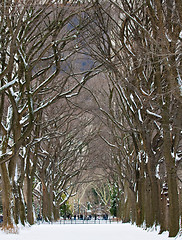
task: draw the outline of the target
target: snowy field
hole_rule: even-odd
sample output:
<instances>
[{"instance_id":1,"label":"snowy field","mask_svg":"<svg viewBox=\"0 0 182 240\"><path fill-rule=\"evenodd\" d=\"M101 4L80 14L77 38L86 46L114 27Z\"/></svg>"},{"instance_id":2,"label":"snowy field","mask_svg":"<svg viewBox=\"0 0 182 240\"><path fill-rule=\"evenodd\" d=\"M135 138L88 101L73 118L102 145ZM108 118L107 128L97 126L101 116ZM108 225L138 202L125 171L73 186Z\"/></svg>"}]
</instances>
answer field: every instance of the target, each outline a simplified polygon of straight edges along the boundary
<instances>
[{"instance_id":1,"label":"snowy field","mask_svg":"<svg viewBox=\"0 0 182 240\"><path fill-rule=\"evenodd\" d=\"M175 239L182 240L182 237L172 238L168 238L168 232L161 234L163 235L158 235L156 231L145 231L129 224L113 223L111 224L53 224L47 224L35 225L31 227L19 227L19 234L7 234L1 231L0 232L0 240L62 240L60 239L67 240L136 240L154 240Z\"/></svg>"}]
</instances>

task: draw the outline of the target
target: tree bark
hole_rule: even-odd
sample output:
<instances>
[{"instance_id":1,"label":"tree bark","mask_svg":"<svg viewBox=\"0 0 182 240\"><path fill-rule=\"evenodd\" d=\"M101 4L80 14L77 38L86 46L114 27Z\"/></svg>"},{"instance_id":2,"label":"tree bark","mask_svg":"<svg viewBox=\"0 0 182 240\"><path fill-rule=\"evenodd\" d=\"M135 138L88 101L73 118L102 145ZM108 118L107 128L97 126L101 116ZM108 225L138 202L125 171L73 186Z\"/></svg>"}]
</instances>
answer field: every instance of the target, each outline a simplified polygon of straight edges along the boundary
<instances>
[{"instance_id":1,"label":"tree bark","mask_svg":"<svg viewBox=\"0 0 182 240\"><path fill-rule=\"evenodd\" d=\"M144 174L143 163L141 163L141 169L139 173L137 174L139 174L137 182L137 193L138 197L137 195L136 211L137 213L136 218L136 222L137 226L141 226L143 224L145 216L145 193L146 185L146 181L144 177Z\"/></svg>"},{"instance_id":2,"label":"tree bark","mask_svg":"<svg viewBox=\"0 0 182 240\"><path fill-rule=\"evenodd\" d=\"M1 168L2 186L2 196L3 214L3 225L5 228L13 225L11 211L11 197L12 191L10 181L8 174L8 170L5 162L1 164Z\"/></svg>"},{"instance_id":3,"label":"tree bark","mask_svg":"<svg viewBox=\"0 0 182 240\"><path fill-rule=\"evenodd\" d=\"M174 157L172 157L172 151L171 153L172 148L170 132L169 115L169 99L167 99L165 105L164 104L163 117L163 124L164 144L164 154L167 172L168 191L169 201L169 237L175 237L177 234L179 230L179 207L178 194L177 187L178 189L177 182L177 174Z\"/></svg>"},{"instance_id":4,"label":"tree bark","mask_svg":"<svg viewBox=\"0 0 182 240\"><path fill-rule=\"evenodd\" d=\"M27 179L27 220L30 225L33 225L34 224L33 211L33 197L32 190L33 192L32 185L32 180L28 178Z\"/></svg>"},{"instance_id":5,"label":"tree bark","mask_svg":"<svg viewBox=\"0 0 182 240\"><path fill-rule=\"evenodd\" d=\"M18 189L15 182L13 182L13 190L14 204L13 213L15 224L18 224L19 222L20 213L20 209L19 206L20 208L19 194Z\"/></svg>"}]
</instances>

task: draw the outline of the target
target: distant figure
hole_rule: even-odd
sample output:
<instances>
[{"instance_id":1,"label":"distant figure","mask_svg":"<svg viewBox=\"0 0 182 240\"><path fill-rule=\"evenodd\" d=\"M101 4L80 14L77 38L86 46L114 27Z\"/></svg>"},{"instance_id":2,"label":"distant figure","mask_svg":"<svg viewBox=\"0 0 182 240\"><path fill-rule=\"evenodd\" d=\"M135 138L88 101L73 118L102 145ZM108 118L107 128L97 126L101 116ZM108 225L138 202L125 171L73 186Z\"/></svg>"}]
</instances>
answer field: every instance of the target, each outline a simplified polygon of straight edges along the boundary
<instances>
[{"instance_id":1,"label":"distant figure","mask_svg":"<svg viewBox=\"0 0 182 240\"><path fill-rule=\"evenodd\" d=\"M37 221L41 221L42 219L43 218L39 215L41 214L38 214Z\"/></svg>"},{"instance_id":2,"label":"distant figure","mask_svg":"<svg viewBox=\"0 0 182 240\"><path fill-rule=\"evenodd\" d=\"M106 213L103 217L103 220L108 220L108 215Z\"/></svg>"},{"instance_id":3,"label":"distant figure","mask_svg":"<svg viewBox=\"0 0 182 240\"><path fill-rule=\"evenodd\" d=\"M3 221L3 215L0 215L0 225Z\"/></svg>"}]
</instances>

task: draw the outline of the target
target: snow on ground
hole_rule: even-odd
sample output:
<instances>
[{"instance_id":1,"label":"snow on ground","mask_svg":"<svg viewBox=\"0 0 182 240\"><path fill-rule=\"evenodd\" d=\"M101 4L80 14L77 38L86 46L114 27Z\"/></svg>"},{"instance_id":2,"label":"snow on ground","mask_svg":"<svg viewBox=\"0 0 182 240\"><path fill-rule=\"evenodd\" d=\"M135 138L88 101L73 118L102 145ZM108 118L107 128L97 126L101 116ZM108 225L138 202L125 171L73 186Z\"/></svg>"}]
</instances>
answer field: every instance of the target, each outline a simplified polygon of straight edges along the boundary
<instances>
[{"instance_id":1,"label":"snow on ground","mask_svg":"<svg viewBox=\"0 0 182 240\"><path fill-rule=\"evenodd\" d=\"M47 224L35 225L31 227L23 227L19 228L19 234L7 234L1 231L0 232L0 240L62 240L60 239L67 240L136 240L134 239L141 240L153 240L176 239L174 238L168 238L168 233L166 232L160 235L155 231L146 231L141 228L138 228L129 224L114 223L110 224ZM182 240L182 237L178 237L177 240Z\"/></svg>"}]
</instances>

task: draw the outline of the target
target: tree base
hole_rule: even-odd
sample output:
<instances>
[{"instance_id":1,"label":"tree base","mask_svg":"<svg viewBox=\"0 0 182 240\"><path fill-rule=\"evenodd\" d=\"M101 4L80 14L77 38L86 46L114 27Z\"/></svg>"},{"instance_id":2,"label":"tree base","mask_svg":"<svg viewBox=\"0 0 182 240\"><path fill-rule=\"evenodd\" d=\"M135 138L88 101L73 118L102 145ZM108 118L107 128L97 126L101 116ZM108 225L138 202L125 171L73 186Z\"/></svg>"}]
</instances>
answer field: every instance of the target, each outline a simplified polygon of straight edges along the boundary
<instances>
[{"instance_id":1,"label":"tree base","mask_svg":"<svg viewBox=\"0 0 182 240\"><path fill-rule=\"evenodd\" d=\"M10 233L13 234L18 234L18 227L12 224L13 225L3 225L1 229L3 231L8 234Z\"/></svg>"}]
</instances>

